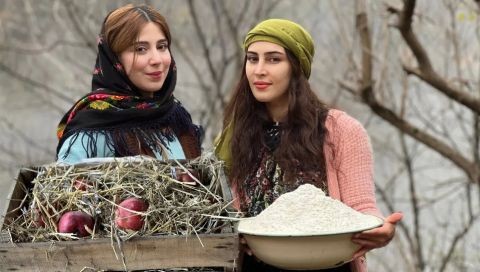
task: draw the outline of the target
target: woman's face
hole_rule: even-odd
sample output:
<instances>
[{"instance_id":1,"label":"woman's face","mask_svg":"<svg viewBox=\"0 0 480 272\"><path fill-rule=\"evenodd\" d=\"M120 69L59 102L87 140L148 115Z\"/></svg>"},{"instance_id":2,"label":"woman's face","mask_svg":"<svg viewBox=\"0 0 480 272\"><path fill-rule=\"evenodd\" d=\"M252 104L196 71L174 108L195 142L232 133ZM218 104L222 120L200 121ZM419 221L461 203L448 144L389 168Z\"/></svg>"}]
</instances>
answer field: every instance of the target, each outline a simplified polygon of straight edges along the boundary
<instances>
[{"instance_id":1,"label":"woman's face","mask_svg":"<svg viewBox=\"0 0 480 272\"><path fill-rule=\"evenodd\" d=\"M135 42L133 46L120 53L119 58L130 81L142 91L142 95L146 97L153 97L154 93L160 90L167 76L171 62L171 56L168 47L168 42L163 32L157 24L148 21L139 33L138 41Z\"/></svg>"},{"instance_id":2,"label":"woman's face","mask_svg":"<svg viewBox=\"0 0 480 272\"><path fill-rule=\"evenodd\" d=\"M248 81L253 94L257 101L266 103L269 109L273 107L287 109L288 105L288 88L292 72L292 67L287 57L285 49L281 46L273 43L262 41L252 43L248 48L246 53L247 59L245 69Z\"/></svg>"}]
</instances>

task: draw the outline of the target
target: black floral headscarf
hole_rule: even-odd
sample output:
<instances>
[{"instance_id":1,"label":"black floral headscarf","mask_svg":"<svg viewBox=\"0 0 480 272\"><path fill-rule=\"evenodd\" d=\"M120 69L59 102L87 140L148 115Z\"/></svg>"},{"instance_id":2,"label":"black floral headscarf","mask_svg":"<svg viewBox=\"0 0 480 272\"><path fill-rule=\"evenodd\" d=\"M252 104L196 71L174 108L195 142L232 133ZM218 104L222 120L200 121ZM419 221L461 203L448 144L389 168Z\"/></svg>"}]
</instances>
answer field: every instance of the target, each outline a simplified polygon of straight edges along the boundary
<instances>
[{"instance_id":1,"label":"black floral headscarf","mask_svg":"<svg viewBox=\"0 0 480 272\"><path fill-rule=\"evenodd\" d=\"M161 89L151 98L141 96L140 90L130 81L117 57L112 51L103 37L99 35L98 42L98 53L92 79L92 91L76 102L73 106L62 118L57 129L57 136L59 140L57 148L57 154L67 138L74 137L71 143L75 142L80 135L87 138L87 143L84 147L89 157L95 157L97 153L96 147L97 133L105 134L106 145L115 151L115 156L124 156L137 155L138 151L127 144L128 138L135 137L143 147L147 147L154 151L161 152L163 146L168 146L165 141L172 141L175 135L181 135L187 133L193 134L197 139L199 144L201 131L200 127L193 124L189 113L173 95L176 83L176 67L173 57L167 76ZM65 156L70 152L70 145Z\"/></svg>"}]
</instances>

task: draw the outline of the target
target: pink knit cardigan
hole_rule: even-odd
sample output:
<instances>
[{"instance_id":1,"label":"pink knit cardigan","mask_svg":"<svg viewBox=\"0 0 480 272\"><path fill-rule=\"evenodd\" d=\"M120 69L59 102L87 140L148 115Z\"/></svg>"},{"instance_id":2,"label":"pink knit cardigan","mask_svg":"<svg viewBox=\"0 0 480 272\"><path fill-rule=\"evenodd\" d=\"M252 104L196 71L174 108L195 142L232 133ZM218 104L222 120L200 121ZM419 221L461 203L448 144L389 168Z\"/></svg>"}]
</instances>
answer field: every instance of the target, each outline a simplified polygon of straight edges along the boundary
<instances>
[{"instance_id":1,"label":"pink knit cardigan","mask_svg":"<svg viewBox=\"0 0 480 272\"><path fill-rule=\"evenodd\" d=\"M360 212L375 215L384 218L376 206L374 182L373 179L373 154L369 138L363 126L356 120L348 115L344 112L337 110L330 110L326 122L326 127L329 133L324 150L326 156L327 166L327 175L329 196L339 200L345 204ZM367 266L365 257L361 257L352 261L351 267L353 272L363 272L367 271Z\"/></svg>"},{"instance_id":2,"label":"pink knit cardigan","mask_svg":"<svg viewBox=\"0 0 480 272\"><path fill-rule=\"evenodd\" d=\"M339 200L356 210L365 213L383 217L376 205L373 177L373 154L369 138L363 126L356 120L342 111L331 109L326 120L326 126L328 133L324 150L326 156L327 166L327 175L329 196ZM367 266L365 257L361 257L351 261L351 267L353 272L363 272L367 271ZM237 210L240 206L238 201L234 201L234 205ZM232 189L235 200L235 188Z\"/></svg>"}]
</instances>

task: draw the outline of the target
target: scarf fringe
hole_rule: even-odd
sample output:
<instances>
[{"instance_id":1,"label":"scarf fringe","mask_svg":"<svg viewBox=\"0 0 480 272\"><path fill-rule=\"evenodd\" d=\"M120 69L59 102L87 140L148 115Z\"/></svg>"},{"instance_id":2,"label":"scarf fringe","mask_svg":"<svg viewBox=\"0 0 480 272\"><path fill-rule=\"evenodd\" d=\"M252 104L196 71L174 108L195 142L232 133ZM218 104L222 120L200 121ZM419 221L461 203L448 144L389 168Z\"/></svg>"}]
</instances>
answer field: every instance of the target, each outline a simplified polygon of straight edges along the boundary
<instances>
[{"instance_id":1,"label":"scarf fringe","mask_svg":"<svg viewBox=\"0 0 480 272\"><path fill-rule=\"evenodd\" d=\"M138 123L131 125L119 126L112 128L85 128L69 131L68 134L63 136L63 145L66 139L71 138L68 142L69 145L63 157L64 160L70 154L72 146L80 139L88 158L98 157L98 139L99 135L105 136L105 148L112 150L115 156L119 157L139 155L140 147L149 148L152 152L163 153L164 148L170 151L169 146L169 142L173 142L175 138L184 133L189 133L194 135L200 144L203 133L201 127L197 126L192 123L190 114L181 106L177 106L167 119ZM134 138L140 144L135 147L128 143Z\"/></svg>"}]
</instances>

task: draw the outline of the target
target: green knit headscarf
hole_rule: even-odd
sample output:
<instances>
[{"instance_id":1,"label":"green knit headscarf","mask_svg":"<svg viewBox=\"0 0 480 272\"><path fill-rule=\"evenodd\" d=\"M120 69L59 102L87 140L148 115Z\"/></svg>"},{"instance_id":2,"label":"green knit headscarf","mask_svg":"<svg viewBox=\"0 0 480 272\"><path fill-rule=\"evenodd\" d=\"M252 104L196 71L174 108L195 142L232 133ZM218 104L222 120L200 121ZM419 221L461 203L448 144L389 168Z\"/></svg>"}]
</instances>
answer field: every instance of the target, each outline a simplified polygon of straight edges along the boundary
<instances>
[{"instance_id":1,"label":"green knit headscarf","mask_svg":"<svg viewBox=\"0 0 480 272\"><path fill-rule=\"evenodd\" d=\"M253 42L262 41L272 42L279 45L287 49L293 53L299 61L306 77L309 78L311 71L311 65L315 51L312 37L303 27L296 23L285 19L270 19L263 21L250 30L247 35L244 42L244 48L246 51Z\"/></svg>"}]
</instances>

